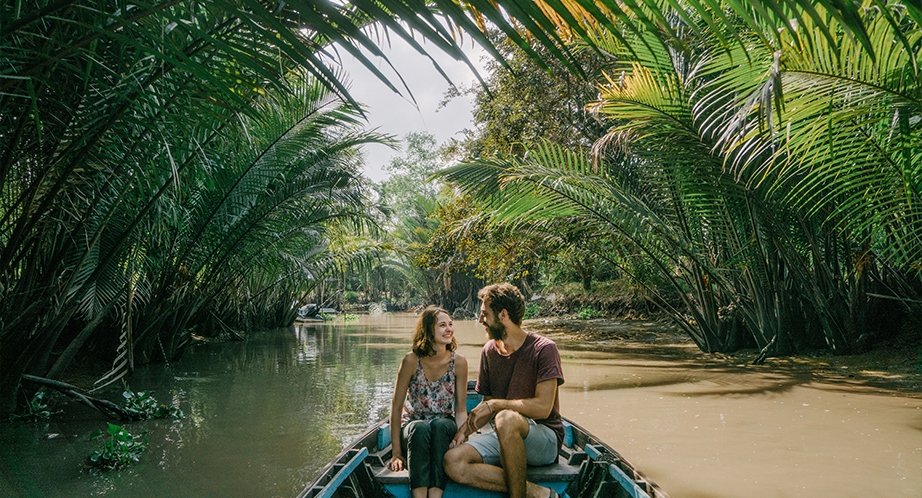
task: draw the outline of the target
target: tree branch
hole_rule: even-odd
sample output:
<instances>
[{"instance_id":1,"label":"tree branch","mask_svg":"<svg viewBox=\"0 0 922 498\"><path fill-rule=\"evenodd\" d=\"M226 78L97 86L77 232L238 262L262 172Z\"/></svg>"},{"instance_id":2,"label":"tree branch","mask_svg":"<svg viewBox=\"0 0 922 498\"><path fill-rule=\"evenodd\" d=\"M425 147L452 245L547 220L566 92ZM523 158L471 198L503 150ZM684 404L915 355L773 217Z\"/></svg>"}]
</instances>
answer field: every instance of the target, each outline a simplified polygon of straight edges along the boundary
<instances>
[{"instance_id":1,"label":"tree branch","mask_svg":"<svg viewBox=\"0 0 922 498\"><path fill-rule=\"evenodd\" d=\"M149 418L149 414L145 412L119 406L111 401L95 398L79 392L79 388L69 384L51 379L24 374L22 379L55 389L80 403L95 409L101 412L109 418L125 421L143 420Z\"/></svg>"}]
</instances>

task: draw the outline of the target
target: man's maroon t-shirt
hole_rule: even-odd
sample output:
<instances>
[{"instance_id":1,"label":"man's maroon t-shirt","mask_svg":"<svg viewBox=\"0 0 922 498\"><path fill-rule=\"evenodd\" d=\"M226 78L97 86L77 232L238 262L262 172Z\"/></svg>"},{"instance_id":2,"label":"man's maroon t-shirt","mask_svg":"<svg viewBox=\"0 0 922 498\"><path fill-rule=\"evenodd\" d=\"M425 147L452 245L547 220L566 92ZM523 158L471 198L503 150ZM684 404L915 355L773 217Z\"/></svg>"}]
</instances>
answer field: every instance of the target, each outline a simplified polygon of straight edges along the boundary
<instances>
[{"instance_id":1,"label":"man's maroon t-shirt","mask_svg":"<svg viewBox=\"0 0 922 498\"><path fill-rule=\"evenodd\" d=\"M551 379L557 379L557 386L561 385L564 381L559 353L555 343L549 339L529 332L521 347L509 355L503 355L497 348L494 339L487 342L482 350L478 381L475 390L483 396L502 399L525 399L535 397L537 383ZM559 410L559 399L555 393L554 404L548 418L534 421L553 429L557 435L558 445L563 444L564 430Z\"/></svg>"}]
</instances>

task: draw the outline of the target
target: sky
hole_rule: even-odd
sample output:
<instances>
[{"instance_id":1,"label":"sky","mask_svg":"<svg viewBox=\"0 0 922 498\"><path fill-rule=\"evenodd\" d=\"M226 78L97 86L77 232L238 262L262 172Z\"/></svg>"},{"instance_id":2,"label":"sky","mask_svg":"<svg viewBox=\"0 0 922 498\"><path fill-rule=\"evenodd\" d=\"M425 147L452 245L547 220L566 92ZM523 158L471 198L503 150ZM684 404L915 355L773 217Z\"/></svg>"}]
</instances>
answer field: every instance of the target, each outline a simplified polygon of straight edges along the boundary
<instances>
[{"instance_id":1,"label":"sky","mask_svg":"<svg viewBox=\"0 0 922 498\"><path fill-rule=\"evenodd\" d=\"M400 140L409 132L426 132L434 136L437 143L441 144L451 138L461 138L460 130L472 127L472 97L458 97L451 100L449 104L441 109L436 109L450 85L436 70L429 59L417 52L396 35L390 38L390 47L382 44L382 50L402 77L416 101L416 106L406 95L392 69L381 58L372 58L381 72L390 77L394 85L403 90L404 96L397 95L348 53L341 50L340 56L351 81L350 93L355 100L369 107L367 112L369 129L377 128L377 132L394 135ZM463 62L456 61L442 52L431 43L419 42L427 50L455 85L469 87L476 82L476 77ZM374 181L380 181L387 178L383 168L391 158L402 154L380 145L367 145L362 148L366 158L365 176ZM481 57L485 52L478 47L472 48L470 38L464 42L465 53L484 76Z\"/></svg>"}]
</instances>

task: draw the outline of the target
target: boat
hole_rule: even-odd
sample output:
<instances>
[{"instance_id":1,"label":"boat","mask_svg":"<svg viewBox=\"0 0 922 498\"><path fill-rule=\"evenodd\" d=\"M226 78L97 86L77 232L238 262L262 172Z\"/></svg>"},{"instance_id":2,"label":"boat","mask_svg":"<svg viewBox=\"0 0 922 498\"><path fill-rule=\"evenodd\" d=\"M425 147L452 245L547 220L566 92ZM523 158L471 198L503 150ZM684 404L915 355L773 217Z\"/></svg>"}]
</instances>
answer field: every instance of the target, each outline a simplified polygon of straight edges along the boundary
<instances>
[{"instance_id":1,"label":"boat","mask_svg":"<svg viewBox=\"0 0 922 498\"><path fill-rule=\"evenodd\" d=\"M301 324L318 322L321 323L326 321L324 317L331 317L339 313L336 309L328 307L321 307L312 303L303 305L299 308L295 323Z\"/></svg>"},{"instance_id":2,"label":"boat","mask_svg":"<svg viewBox=\"0 0 922 498\"><path fill-rule=\"evenodd\" d=\"M667 494L655 483L646 477L616 451L564 416L565 440L559 452L558 463L545 466L528 468L528 480L553 489L563 498L601 497L668 498ZM303 489L297 498L356 498L387 497L410 498L408 471L393 472L384 466L391 456L391 439L387 418L371 426L319 472L312 482ZM443 496L447 498L500 498L503 494L479 490L450 481ZM467 403L469 411L481 401L482 396L473 391L475 381L469 381ZM491 430L488 424L482 431ZM481 433L470 435L478 437Z\"/></svg>"}]
</instances>

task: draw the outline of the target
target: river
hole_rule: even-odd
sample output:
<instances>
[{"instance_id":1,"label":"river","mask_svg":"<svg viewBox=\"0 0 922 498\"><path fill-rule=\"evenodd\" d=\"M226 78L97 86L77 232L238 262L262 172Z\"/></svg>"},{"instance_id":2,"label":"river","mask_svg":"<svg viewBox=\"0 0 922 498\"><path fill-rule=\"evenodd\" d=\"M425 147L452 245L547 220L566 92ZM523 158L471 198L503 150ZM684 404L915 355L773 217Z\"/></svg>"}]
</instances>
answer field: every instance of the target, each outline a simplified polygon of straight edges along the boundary
<instances>
[{"instance_id":1,"label":"river","mask_svg":"<svg viewBox=\"0 0 922 498\"><path fill-rule=\"evenodd\" d=\"M151 444L139 462L119 472L94 475L84 469L85 458L102 444L87 437L107 424L98 412L69 402L50 422L0 422L0 496L292 497L355 435L387 414L398 361L409 348L414 316L393 314L361 317L356 321L305 325L250 335L245 342L207 344L191 348L178 362L141 367L130 377L132 390L152 390L157 400L181 407L184 419L136 422L125 425L134 434L145 432ZM820 376L802 368L772 368L693 360L687 344L596 344L592 347L560 340L566 383L560 388L561 412L609 443L673 497L922 497L922 395L858 382L845 376ZM469 359L474 378L485 336L482 328L470 320L455 322L460 352ZM117 400L119 389L99 395Z\"/></svg>"}]
</instances>

